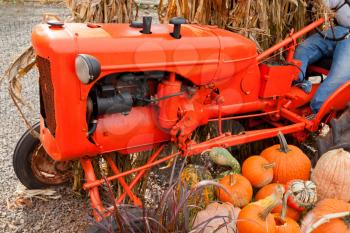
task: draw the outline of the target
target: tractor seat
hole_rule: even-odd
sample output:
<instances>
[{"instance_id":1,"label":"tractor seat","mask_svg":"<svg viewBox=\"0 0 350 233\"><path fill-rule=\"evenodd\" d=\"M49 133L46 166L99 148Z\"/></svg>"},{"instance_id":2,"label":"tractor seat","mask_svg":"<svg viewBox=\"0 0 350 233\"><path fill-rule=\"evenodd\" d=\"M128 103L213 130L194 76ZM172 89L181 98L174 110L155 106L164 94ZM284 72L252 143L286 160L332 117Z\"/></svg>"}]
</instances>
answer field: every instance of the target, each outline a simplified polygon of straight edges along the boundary
<instances>
[{"instance_id":1,"label":"tractor seat","mask_svg":"<svg viewBox=\"0 0 350 233\"><path fill-rule=\"evenodd\" d=\"M322 59L312 65L313 66L319 67L325 69L329 71L331 68L332 62L332 58L326 58Z\"/></svg>"},{"instance_id":2,"label":"tractor seat","mask_svg":"<svg viewBox=\"0 0 350 233\"><path fill-rule=\"evenodd\" d=\"M308 70L306 76L307 77L322 75L328 75L329 71L331 68L332 62L332 58L324 58L313 64L308 67Z\"/></svg>"}]
</instances>

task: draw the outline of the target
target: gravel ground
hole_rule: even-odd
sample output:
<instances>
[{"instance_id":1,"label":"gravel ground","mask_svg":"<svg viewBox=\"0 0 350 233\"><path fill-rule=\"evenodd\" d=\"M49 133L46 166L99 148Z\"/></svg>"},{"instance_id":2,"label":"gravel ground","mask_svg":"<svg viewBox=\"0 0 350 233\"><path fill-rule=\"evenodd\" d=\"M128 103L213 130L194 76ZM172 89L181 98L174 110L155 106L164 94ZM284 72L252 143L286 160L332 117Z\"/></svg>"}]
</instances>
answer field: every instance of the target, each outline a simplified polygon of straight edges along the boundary
<instances>
[{"instance_id":1,"label":"gravel ground","mask_svg":"<svg viewBox=\"0 0 350 233\"><path fill-rule=\"evenodd\" d=\"M56 190L62 197L59 199L46 201L34 198L32 201L23 207L16 207L14 204L18 196L17 191L22 188L14 173L12 165L12 154L17 142L26 129L17 112L7 92L7 83L3 82L0 87L0 232L84 232L91 221L88 214L90 211L89 199L78 196L71 191L69 186L56 188ZM30 34L32 26L41 21L43 13L48 12L57 14L63 18L70 14L64 5L52 6L31 4L19 5L5 4L0 2L0 75L4 74L7 67L13 59L30 45ZM26 114L34 124L38 119L39 113L38 84L38 74L36 70L30 72L24 81L23 90L24 99L33 104L33 111L25 110ZM139 15L150 14L154 16L154 7L146 7Z\"/></svg>"}]
</instances>

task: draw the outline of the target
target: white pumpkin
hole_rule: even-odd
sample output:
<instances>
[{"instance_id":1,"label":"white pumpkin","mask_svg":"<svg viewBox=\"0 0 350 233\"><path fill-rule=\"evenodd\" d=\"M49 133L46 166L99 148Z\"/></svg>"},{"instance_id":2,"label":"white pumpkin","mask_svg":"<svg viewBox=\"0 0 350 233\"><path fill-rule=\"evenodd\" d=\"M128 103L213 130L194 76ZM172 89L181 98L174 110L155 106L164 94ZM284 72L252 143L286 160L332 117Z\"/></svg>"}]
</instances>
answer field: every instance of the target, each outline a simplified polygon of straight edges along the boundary
<instances>
[{"instance_id":1,"label":"white pumpkin","mask_svg":"<svg viewBox=\"0 0 350 233\"><path fill-rule=\"evenodd\" d=\"M317 186L318 199L321 200L328 198L332 198L342 200L348 202L350 201L350 153L342 149L335 149L328 152L321 156L321 157L317 163L315 168L312 173L311 179Z\"/></svg>"},{"instance_id":2,"label":"white pumpkin","mask_svg":"<svg viewBox=\"0 0 350 233\"><path fill-rule=\"evenodd\" d=\"M289 201L292 202L299 207L310 207L316 203L317 201L317 190L316 185L315 183L311 181L298 180L294 180L288 183L288 190L286 195L290 196L291 197Z\"/></svg>"},{"instance_id":3,"label":"white pumpkin","mask_svg":"<svg viewBox=\"0 0 350 233\"><path fill-rule=\"evenodd\" d=\"M197 232L210 233L214 232L219 233L237 233L236 226L236 220L240 211L240 208L235 208L232 204L228 203L219 203L215 202L210 204L203 210L198 213L194 221L192 231L190 232ZM224 225L222 224L226 224L226 226L220 227ZM217 228L221 227L220 229Z\"/></svg>"}]
</instances>

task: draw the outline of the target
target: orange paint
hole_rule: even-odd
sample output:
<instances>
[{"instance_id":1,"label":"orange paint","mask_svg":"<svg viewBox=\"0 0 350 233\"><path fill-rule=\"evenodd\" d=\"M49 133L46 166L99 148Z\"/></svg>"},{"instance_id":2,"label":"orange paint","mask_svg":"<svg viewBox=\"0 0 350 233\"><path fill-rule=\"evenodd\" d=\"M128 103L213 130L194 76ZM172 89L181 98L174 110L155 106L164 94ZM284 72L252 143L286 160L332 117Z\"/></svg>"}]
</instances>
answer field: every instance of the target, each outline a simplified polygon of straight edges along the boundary
<instances>
[{"instance_id":1,"label":"orange paint","mask_svg":"<svg viewBox=\"0 0 350 233\"><path fill-rule=\"evenodd\" d=\"M288 61L298 66L300 62L292 59L296 40L324 22L320 19L261 54L257 55L255 43L242 36L219 28L200 25L183 25L181 31L181 39L175 39L170 34L173 30L173 25L152 25L152 34L142 34L138 28L132 28L125 24L101 24L99 28L80 23L67 23L62 27L50 27L46 24L39 24L33 29L32 42L36 54L40 59L39 72L47 77L46 83L40 83L43 102L41 106L45 111L40 120L40 135L44 148L53 159L59 161L80 159L87 178L84 188L89 189L93 207L102 212L104 209L99 198L97 186L112 180L119 180L127 191L116 201L120 203L127 194L136 202L140 203L131 190L147 169L173 158L179 154L191 156L216 146L227 147L273 137L280 131L286 134L317 130L321 121L333 108L342 109L350 99L350 82L341 87L327 102L313 121L306 120L301 114L301 108L309 103L317 87L308 95L291 86L298 73L298 67L281 65L276 67L259 63L264 59L281 48L289 46L290 53ZM155 86L155 98L163 100L143 106L135 106L126 114L116 113L96 116L97 126L89 140L88 135L87 110L89 93L97 82L110 74L146 72L161 71L167 75ZM182 152L155 161L157 153L144 166L120 173L117 167L113 168L115 175L97 181L89 158L102 154L115 151L124 154L139 152L152 149L155 145L170 141L176 142ZM244 118L256 118L264 116L274 127L261 130L247 131L243 134L235 135L219 130L220 136L203 143L197 144L188 140L194 130L210 121L218 121L221 126L221 120L238 116ZM75 71L75 59L78 54L87 54L96 58L101 65L101 75L91 83L86 85L79 80ZM122 177L137 172L141 172L131 184L126 184ZM288 119L291 123L283 125L279 119ZM183 89L185 83L190 89Z\"/></svg>"}]
</instances>

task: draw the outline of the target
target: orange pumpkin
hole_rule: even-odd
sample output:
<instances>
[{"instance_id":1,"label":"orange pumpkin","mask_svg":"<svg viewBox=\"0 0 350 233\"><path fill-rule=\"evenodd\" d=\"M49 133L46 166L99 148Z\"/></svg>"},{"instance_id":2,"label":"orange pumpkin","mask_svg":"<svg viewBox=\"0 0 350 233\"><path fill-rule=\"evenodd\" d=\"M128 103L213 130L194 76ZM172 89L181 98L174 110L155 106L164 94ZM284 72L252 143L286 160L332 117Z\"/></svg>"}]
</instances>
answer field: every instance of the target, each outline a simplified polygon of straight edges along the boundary
<instances>
[{"instance_id":1,"label":"orange pumpkin","mask_svg":"<svg viewBox=\"0 0 350 233\"><path fill-rule=\"evenodd\" d=\"M251 156L243 162L242 171L242 175L248 179L252 185L254 187L259 188L264 186L270 183L273 179L273 171L274 163L270 163L264 158L260 156Z\"/></svg>"},{"instance_id":2,"label":"orange pumpkin","mask_svg":"<svg viewBox=\"0 0 350 233\"><path fill-rule=\"evenodd\" d=\"M256 193L255 198L256 200L260 200L265 198L270 195L273 194L277 187L282 188L284 193L285 189L285 186L281 184L276 183L272 183L263 187Z\"/></svg>"},{"instance_id":3,"label":"orange pumpkin","mask_svg":"<svg viewBox=\"0 0 350 233\"><path fill-rule=\"evenodd\" d=\"M314 224L318 221L323 217L327 215L345 212L350 212L350 203L341 200L333 199L324 199L316 204L316 207L308 213L305 217L302 222L302 232L310 232L311 226L315 226ZM346 216L348 217L331 219L322 224L312 231L314 233L350 233L350 215Z\"/></svg>"},{"instance_id":4,"label":"orange pumpkin","mask_svg":"<svg viewBox=\"0 0 350 233\"><path fill-rule=\"evenodd\" d=\"M273 194L277 187L279 187L283 189L284 191L284 185L275 183L273 183L265 186L258 191L255 196L255 200L259 200L263 199L272 194ZM296 210L290 207L287 207L286 216L296 221L298 221L300 218L300 213ZM273 208L271 212L274 213L278 213L280 214L282 210L282 204L280 204Z\"/></svg>"},{"instance_id":5,"label":"orange pumpkin","mask_svg":"<svg viewBox=\"0 0 350 233\"><path fill-rule=\"evenodd\" d=\"M280 131L278 136L280 143L279 145L275 145L264 150L260 155L271 163L275 163L273 170L274 175L273 182L285 184L289 181L297 179L305 180L309 180L311 168L311 162L309 158L297 147L292 145L288 145L284 136Z\"/></svg>"},{"instance_id":6,"label":"orange pumpkin","mask_svg":"<svg viewBox=\"0 0 350 233\"><path fill-rule=\"evenodd\" d=\"M248 179L239 174L230 174L226 176L219 180L219 183L222 185L227 189L230 194L227 193L223 190L218 188L217 191L217 195L219 200L223 202L229 202L235 206L238 207L242 207L246 205L251 201L253 193L253 189Z\"/></svg>"},{"instance_id":7,"label":"orange pumpkin","mask_svg":"<svg viewBox=\"0 0 350 233\"><path fill-rule=\"evenodd\" d=\"M275 183L271 183L263 187L257 192L255 196L255 200L260 200L265 198L273 194L277 188L279 188L283 189L283 194L285 191L284 185ZM272 210L273 213L276 213L279 205Z\"/></svg>"},{"instance_id":8,"label":"orange pumpkin","mask_svg":"<svg viewBox=\"0 0 350 233\"><path fill-rule=\"evenodd\" d=\"M286 217L286 213L288 206L287 204L288 200L288 195L285 195L288 193L285 193L283 197L282 208L282 209L281 213L276 213L274 214L274 218L276 225L276 232L281 233L296 233L301 232L301 230L299 226L296 222L296 221L290 218Z\"/></svg>"},{"instance_id":9,"label":"orange pumpkin","mask_svg":"<svg viewBox=\"0 0 350 233\"><path fill-rule=\"evenodd\" d=\"M287 205L286 216L289 218L294 220L295 221L299 221L301 216L301 213L294 209L288 206ZM276 206L272 211L272 213L281 214L282 210L282 204L280 204Z\"/></svg>"},{"instance_id":10,"label":"orange pumpkin","mask_svg":"<svg viewBox=\"0 0 350 233\"><path fill-rule=\"evenodd\" d=\"M281 214L275 213L273 214L276 226L276 233L297 233L301 232L301 231L300 227L296 221L292 219L287 217L283 220L284 219L281 219L280 215Z\"/></svg>"},{"instance_id":11,"label":"orange pumpkin","mask_svg":"<svg viewBox=\"0 0 350 233\"><path fill-rule=\"evenodd\" d=\"M283 190L275 193L263 199L253 203L251 203L242 209L238 216L237 226L238 232L243 233L276 233L276 222L275 224L274 216L270 213L274 206L279 203L283 194Z\"/></svg>"},{"instance_id":12,"label":"orange pumpkin","mask_svg":"<svg viewBox=\"0 0 350 233\"><path fill-rule=\"evenodd\" d=\"M275 233L276 224L275 223L273 215L266 211L268 208L258 205L254 204L250 204L243 208L238 217L237 227L239 232L246 233Z\"/></svg>"},{"instance_id":13,"label":"orange pumpkin","mask_svg":"<svg viewBox=\"0 0 350 233\"><path fill-rule=\"evenodd\" d=\"M338 218L340 219L333 219L331 220L327 223L323 224L311 232L316 233L350 233L350 228L349 223L350 219L348 217L347 220L342 219Z\"/></svg>"}]
</instances>

